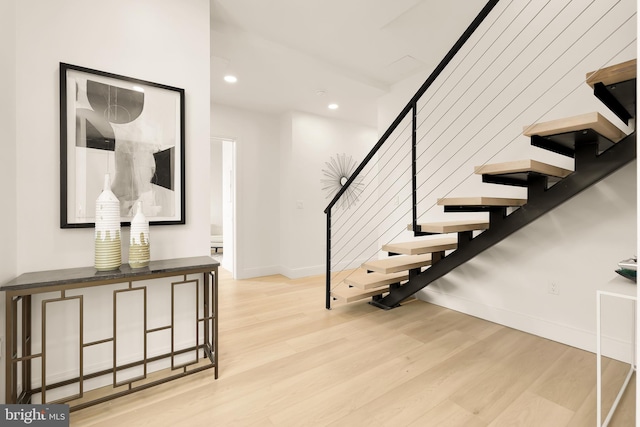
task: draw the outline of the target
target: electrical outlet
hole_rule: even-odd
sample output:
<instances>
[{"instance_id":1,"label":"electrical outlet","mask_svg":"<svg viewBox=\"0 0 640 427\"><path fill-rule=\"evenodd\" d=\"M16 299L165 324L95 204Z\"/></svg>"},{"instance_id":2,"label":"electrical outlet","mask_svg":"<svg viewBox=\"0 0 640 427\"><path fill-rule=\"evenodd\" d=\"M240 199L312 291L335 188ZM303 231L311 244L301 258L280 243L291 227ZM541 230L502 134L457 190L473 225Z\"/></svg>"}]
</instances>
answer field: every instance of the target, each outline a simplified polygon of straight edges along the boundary
<instances>
[{"instance_id":1,"label":"electrical outlet","mask_svg":"<svg viewBox=\"0 0 640 427\"><path fill-rule=\"evenodd\" d=\"M550 282L548 289L548 293L551 294L555 295L559 295L559 286L557 282L552 282L554 281Z\"/></svg>"}]
</instances>

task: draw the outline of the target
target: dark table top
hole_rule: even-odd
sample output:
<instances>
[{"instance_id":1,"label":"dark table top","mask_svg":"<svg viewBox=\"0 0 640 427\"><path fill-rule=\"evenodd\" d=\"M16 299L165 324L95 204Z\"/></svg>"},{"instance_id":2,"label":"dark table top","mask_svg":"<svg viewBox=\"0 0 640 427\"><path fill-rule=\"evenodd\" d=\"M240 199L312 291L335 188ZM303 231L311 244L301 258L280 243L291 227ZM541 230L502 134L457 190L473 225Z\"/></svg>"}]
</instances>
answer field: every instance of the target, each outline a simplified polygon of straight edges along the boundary
<instances>
[{"instance_id":1,"label":"dark table top","mask_svg":"<svg viewBox=\"0 0 640 427\"><path fill-rule=\"evenodd\" d=\"M141 277L175 272L179 274L193 272L211 271L219 266L219 262L207 256L193 257L151 261L147 267L133 269L127 264L122 264L119 269L108 271L98 271L93 267L84 267L25 273L0 287L0 291L13 291L52 286L69 285L69 284L108 281L129 280Z\"/></svg>"}]
</instances>

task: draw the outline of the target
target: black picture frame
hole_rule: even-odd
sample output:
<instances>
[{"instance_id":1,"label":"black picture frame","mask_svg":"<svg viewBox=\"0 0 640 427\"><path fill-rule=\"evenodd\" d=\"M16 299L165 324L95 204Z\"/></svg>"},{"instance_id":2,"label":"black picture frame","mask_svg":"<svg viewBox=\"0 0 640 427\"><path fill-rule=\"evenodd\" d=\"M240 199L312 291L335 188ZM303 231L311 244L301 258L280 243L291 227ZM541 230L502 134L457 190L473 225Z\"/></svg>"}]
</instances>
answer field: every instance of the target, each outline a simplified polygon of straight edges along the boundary
<instances>
[{"instance_id":1,"label":"black picture frame","mask_svg":"<svg viewBox=\"0 0 640 427\"><path fill-rule=\"evenodd\" d=\"M122 226L129 226L138 201L142 201L143 212L151 225L185 224L185 105L183 89L65 63L60 64L60 228L89 228L95 226L95 201L102 191L105 173L111 176L111 189L120 201Z\"/></svg>"}]
</instances>

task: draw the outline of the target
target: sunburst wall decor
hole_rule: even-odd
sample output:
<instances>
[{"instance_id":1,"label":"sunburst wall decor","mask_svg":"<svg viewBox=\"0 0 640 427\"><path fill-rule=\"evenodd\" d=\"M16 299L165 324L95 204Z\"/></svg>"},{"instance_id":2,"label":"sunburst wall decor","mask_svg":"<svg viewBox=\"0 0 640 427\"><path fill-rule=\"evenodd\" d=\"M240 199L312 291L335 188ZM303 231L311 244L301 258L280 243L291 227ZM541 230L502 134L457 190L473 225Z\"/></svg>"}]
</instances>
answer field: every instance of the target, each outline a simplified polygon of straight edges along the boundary
<instances>
[{"instance_id":1,"label":"sunburst wall decor","mask_svg":"<svg viewBox=\"0 0 640 427\"><path fill-rule=\"evenodd\" d=\"M321 180L322 190L327 192L326 198L332 198L339 192L349 179L356 168L357 164L351 157L344 154L338 154L335 156L331 156L329 162L325 162L327 168L322 170L323 174L326 178ZM348 208L355 203L362 192L364 185L362 181L362 177L358 176L354 180L345 191L335 205L341 208Z\"/></svg>"}]
</instances>

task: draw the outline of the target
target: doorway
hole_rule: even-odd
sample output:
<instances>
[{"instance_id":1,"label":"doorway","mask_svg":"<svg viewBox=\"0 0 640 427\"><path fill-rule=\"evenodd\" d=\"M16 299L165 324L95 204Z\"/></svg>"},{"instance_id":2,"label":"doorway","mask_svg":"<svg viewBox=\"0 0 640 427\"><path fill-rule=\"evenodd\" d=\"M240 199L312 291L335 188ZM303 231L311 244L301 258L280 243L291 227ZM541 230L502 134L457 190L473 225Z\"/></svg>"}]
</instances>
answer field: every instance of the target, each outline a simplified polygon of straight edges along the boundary
<instances>
[{"instance_id":1,"label":"doorway","mask_svg":"<svg viewBox=\"0 0 640 427\"><path fill-rule=\"evenodd\" d=\"M235 279L236 251L236 239L235 178L236 142L233 138L211 137L211 195L210 199L211 209L210 221L211 225L211 252L213 257L221 262L221 267L230 272Z\"/></svg>"}]
</instances>

